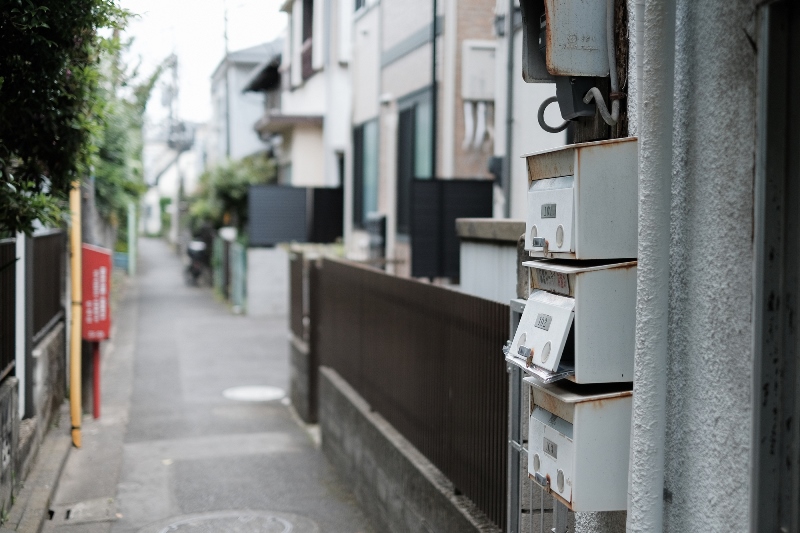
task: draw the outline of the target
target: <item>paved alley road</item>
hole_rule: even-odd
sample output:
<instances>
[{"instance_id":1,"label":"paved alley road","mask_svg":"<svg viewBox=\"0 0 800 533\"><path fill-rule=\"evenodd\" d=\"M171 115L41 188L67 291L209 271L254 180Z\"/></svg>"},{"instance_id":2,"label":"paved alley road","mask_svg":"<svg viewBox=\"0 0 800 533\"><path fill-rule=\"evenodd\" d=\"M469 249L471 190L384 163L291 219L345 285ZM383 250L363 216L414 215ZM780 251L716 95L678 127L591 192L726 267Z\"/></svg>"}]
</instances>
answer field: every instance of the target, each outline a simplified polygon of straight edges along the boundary
<instances>
[{"instance_id":1,"label":"paved alley road","mask_svg":"<svg viewBox=\"0 0 800 533\"><path fill-rule=\"evenodd\" d=\"M136 280L130 281L117 311L114 344L104 348L103 414L100 420L85 419L83 449L72 451L55 499L55 515L44 531L93 533L228 532L371 532L351 493L341 483L305 429L299 425L281 399L256 402L228 399L222 395L229 388L243 386L269 386L287 389L289 373L286 317L259 319L232 315L224 305L215 301L209 289L184 286L179 260L161 240L140 240L140 270Z\"/></svg>"}]
</instances>

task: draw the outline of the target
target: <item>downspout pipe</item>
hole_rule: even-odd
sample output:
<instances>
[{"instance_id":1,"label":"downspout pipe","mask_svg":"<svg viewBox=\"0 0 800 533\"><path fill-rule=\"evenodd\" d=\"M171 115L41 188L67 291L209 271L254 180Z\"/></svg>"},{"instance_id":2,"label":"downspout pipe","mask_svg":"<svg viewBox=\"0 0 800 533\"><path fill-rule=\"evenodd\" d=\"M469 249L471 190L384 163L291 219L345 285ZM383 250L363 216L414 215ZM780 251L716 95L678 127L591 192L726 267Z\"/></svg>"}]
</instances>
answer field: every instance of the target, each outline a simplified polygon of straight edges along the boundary
<instances>
[{"instance_id":1,"label":"downspout pipe","mask_svg":"<svg viewBox=\"0 0 800 533\"><path fill-rule=\"evenodd\" d=\"M508 0L505 24L506 40L507 47L506 52L506 84L505 135L505 149L502 186L505 203L504 208L504 214L507 219L511 216L511 192L513 145L513 126L514 118L513 113L514 81L514 61L515 57L514 36L514 24L515 0Z\"/></svg>"},{"instance_id":2,"label":"downspout pipe","mask_svg":"<svg viewBox=\"0 0 800 533\"><path fill-rule=\"evenodd\" d=\"M437 26L438 4L437 0L432 0L431 46L431 179L437 178L437 156L438 134L438 99L437 76Z\"/></svg>"},{"instance_id":3,"label":"downspout pipe","mask_svg":"<svg viewBox=\"0 0 800 533\"><path fill-rule=\"evenodd\" d=\"M672 176L676 9L675 0L638 0L637 5L644 3L644 36L641 51L642 76L639 80L639 221L634 382L629 497L627 532L646 532L663 531L665 455L668 344L671 186Z\"/></svg>"},{"instance_id":4,"label":"downspout pipe","mask_svg":"<svg viewBox=\"0 0 800 533\"><path fill-rule=\"evenodd\" d=\"M71 425L71 433L73 445L77 448L81 448L81 424L82 416L81 389L82 353L82 247L81 218L81 191L80 182L75 180L70 191L69 199L71 214L70 243L70 251L71 301L71 316L69 386Z\"/></svg>"}]
</instances>

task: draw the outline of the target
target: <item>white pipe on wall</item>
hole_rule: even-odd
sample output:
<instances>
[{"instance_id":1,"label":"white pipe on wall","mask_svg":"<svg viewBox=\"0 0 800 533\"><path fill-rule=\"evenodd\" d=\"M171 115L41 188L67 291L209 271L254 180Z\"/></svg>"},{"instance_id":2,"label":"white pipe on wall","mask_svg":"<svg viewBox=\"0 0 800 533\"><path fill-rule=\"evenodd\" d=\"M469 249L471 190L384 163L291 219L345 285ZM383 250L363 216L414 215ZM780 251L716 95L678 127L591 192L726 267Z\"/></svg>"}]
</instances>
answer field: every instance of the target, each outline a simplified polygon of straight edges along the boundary
<instances>
[{"instance_id":1,"label":"white pipe on wall","mask_svg":"<svg viewBox=\"0 0 800 533\"><path fill-rule=\"evenodd\" d=\"M464 139L462 143L462 148L465 152L469 149L473 141L475 130L473 107L473 102L465 100L463 104L464 120Z\"/></svg>"},{"instance_id":2,"label":"white pipe on wall","mask_svg":"<svg viewBox=\"0 0 800 533\"><path fill-rule=\"evenodd\" d=\"M15 255L17 259L15 267L15 300L16 304L15 337L15 375L18 380L18 406L20 419L24 418L25 410L26 358L26 350L27 346L26 335L27 314L26 309L26 234L17 232L15 247Z\"/></svg>"},{"instance_id":3,"label":"white pipe on wall","mask_svg":"<svg viewBox=\"0 0 800 533\"><path fill-rule=\"evenodd\" d=\"M440 159L442 176L451 179L455 173L456 99L456 78L458 54L458 0L446 0L444 16L444 39L442 72L443 78L442 82L441 145ZM434 176L438 175L434 167Z\"/></svg>"},{"instance_id":4,"label":"white pipe on wall","mask_svg":"<svg viewBox=\"0 0 800 533\"><path fill-rule=\"evenodd\" d=\"M673 133L673 115L675 48L675 0L647 0L642 11L644 28L641 43L641 76L639 80L639 226L634 385L630 469L629 502L627 528L629 532L663 532L663 504L668 346L670 223Z\"/></svg>"}]
</instances>

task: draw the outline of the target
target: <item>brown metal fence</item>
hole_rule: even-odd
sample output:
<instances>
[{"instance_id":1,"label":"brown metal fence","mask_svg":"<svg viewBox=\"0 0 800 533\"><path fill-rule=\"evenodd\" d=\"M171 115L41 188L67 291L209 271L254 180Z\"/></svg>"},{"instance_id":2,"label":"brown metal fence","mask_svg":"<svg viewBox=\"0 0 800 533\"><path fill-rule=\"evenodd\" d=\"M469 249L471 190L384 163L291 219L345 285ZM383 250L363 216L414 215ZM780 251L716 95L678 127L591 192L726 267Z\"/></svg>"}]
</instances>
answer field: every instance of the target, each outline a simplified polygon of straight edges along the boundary
<instances>
[{"instance_id":1,"label":"brown metal fence","mask_svg":"<svg viewBox=\"0 0 800 533\"><path fill-rule=\"evenodd\" d=\"M0 240L0 380L4 377L13 369L15 362L16 307L16 248L15 239Z\"/></svg>"},{"instance_id":2,"label":"brown metal fence","mask_svg":"<svg viewBox=\"0 0 800 533\"><path fill-rule=\"evenodd\" d=\"M33 241L33 262L32 266L33 284L33 343L38 342L63 317L62 292L62 282L64 275L64 267L63 262L65 247L65 235L63 231L55 231L47 234L34 236Z\"/></svg>"},{"instance_id":3,"label":"brown metal fence","mask_svg":"<svg viewBox=\"0 0 800 533\"><path fill-rule=\"evenodd\" d=\"M457 490L469 498L501 528L506 527L508 379L501 349L508 335L510 307L445 288L385 274L381 271L325 258L320 266L311 269L311 342L318 352L319 364L331 367L362 395L372 408L384 417L452 481Z\"/></svg>"}]
</instances>

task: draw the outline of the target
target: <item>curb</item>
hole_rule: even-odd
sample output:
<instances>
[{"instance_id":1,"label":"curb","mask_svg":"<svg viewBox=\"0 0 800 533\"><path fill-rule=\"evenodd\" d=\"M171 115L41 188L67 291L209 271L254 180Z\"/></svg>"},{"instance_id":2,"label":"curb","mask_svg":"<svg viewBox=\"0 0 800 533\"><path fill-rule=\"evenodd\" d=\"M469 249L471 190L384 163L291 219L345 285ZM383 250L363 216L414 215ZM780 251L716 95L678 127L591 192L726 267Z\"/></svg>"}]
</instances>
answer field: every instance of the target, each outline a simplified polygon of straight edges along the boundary
<instances>
[{"instance_id":1,"label":"curb","mask_svg":"<svg viewBox=\"0 0 800 533\"><path fill-rule=\"evenodd\" d=\"M45 437L39 450L35 465L16 496L7 521L0 529L0 533L16 532L21 533L39 533L44 523L49 517L50 506L62 472L72 446L70 434L63 434L60 428L69 427L69 421L62 416L59 426L50 430Z\"/></svg>"}]
</instances>

